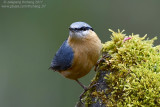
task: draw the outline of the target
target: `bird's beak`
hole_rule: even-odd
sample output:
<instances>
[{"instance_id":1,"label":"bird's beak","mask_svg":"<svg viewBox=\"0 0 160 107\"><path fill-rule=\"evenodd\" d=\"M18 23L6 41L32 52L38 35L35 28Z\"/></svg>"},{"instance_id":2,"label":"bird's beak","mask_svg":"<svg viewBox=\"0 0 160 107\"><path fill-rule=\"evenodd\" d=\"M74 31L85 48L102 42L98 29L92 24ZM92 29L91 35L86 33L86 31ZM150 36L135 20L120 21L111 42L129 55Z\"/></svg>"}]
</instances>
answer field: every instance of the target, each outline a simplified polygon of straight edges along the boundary
<instances>
[{"instance_id":1,"label":"bird's beak","mask_svg":"<svg viewBox=\"0 0 160 107\"><path fill-rule=\"evenodd\" d=\"M75 30L73 28L69 28L69 30L73 32Z\"/></svg>"}]
</instances>

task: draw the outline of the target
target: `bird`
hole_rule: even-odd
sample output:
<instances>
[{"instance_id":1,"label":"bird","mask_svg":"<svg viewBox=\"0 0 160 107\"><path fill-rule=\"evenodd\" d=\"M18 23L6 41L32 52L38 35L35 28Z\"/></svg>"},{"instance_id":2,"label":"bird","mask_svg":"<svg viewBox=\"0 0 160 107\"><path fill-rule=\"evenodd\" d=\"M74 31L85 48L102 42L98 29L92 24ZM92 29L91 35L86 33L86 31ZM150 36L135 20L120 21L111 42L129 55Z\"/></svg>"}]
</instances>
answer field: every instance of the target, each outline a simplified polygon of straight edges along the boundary
<instances>
[{"instance_id":1,"label":"bird","mask_svg":"<svg viewBox=\"0 0 160 107\"><path fill-rule=\"evenodd\" d=\"M51 69L57 72L58 72L66 78L73 80L75 80L85 91L86 89L87 91L88 87L84 86L78 79L88 74L91 70L96 64L98 60L101 53L102 45L101 41L90 25L84 22L78 21L80 22L75 22L70 25L69 30L69 35L68 37L63 43L59 49L56 53L52 61L49 69Z\"/></svg>"}]
</instances>

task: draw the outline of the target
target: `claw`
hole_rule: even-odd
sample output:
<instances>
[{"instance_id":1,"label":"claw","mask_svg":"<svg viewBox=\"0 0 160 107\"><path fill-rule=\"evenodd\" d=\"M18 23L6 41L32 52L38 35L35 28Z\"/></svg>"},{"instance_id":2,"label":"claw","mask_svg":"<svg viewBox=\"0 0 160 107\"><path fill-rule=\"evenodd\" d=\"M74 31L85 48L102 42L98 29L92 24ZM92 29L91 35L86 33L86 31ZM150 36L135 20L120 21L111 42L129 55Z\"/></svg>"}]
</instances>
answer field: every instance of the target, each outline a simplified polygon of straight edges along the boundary
<instances>
[{"instance_id":1,"label":"claw","mask_svg":"<svg viewBox=\"0 0 160 107\"><path fill-rule=\"evenodd\" d=\"M103 62L105 62L106 58L111 57L108 53L103 53L102 56L102 58L98 60L95 66L94 71L97 71L98 65Z\"/></svg>"},{"instance_id":2,"label":"claw","mask_svg":"<svg viewBox=\"0 0 160 107\"><path fill-rule=\"evenodd\" d=\"M95 83L97 84L94 84L88 87L89 88L85 87L84 92L80 95L79 99L80 97L80 101L83 105L82 98L87 91L92 88L99 85L99 83Z\"/></svg>"}]
</instances>

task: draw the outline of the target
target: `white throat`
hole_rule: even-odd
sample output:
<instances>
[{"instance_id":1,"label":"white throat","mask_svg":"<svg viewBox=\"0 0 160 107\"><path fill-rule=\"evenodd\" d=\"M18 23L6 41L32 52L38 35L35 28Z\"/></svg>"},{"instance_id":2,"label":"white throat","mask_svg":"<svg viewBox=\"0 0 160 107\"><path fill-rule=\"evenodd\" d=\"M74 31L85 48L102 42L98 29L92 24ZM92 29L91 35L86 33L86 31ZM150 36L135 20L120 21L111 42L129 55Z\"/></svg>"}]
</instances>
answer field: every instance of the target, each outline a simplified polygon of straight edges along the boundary
<instances>
[{"instance_id":1,"label":"white throat","mask_svg":"<svg viewBox=\"0 0 160 107\"><path fill-rule=\"evenodd\" d=\"M76 32L70 31L69 34L71 37L76 38L85 38L89 33L88 29L87 31L80 31Z\"/></svg>"}]
</instances>

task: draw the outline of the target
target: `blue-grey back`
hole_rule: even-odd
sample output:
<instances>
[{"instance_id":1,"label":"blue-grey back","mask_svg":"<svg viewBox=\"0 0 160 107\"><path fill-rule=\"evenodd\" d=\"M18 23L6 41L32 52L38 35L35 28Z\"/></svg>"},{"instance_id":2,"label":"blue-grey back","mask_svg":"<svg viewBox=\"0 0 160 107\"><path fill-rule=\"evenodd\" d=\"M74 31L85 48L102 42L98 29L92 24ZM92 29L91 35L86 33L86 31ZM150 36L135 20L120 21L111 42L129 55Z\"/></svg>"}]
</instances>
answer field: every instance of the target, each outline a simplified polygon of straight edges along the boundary
<instances>
[{"instance_id":1,"label":"blue-grey back","mask_svg":"<svg viewBox=\"0 0 160 107\"><path fill-rule=\"evenodd\" d=\"M58 50L51 63L51 67L50 68L57 71L62 71L66 70L71 67L74 55L74 53L72 49L69 45L67 41L68 40L65 40L59 50Z\"/></svg>"}]
</instances>

